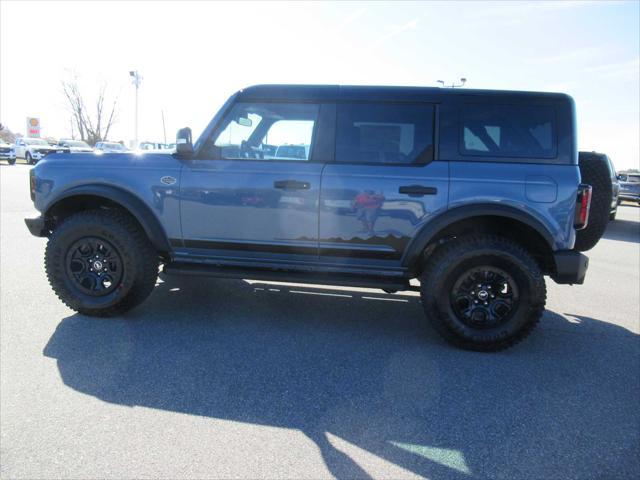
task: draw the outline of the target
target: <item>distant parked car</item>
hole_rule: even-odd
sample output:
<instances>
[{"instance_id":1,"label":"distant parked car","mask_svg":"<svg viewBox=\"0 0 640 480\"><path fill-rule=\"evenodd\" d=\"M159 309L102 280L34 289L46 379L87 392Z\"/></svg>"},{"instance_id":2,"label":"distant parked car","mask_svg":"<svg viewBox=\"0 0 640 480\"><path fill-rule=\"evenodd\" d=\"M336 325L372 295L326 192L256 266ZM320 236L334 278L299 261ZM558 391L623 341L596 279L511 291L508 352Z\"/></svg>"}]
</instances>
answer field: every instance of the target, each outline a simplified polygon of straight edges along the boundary
<instances>
[{"instance_id":1,"label":"distant parked car","mask_svg":"<svg viewBox=\"0 0 640 480\"><path fill-rule=\"evenodd\" d=\"M24 158L28 164L34 164L41 159L52 153L69 153L70 149L67 147L52 147L46 140L38 138L17 138L15 145L15 153L16 157Z\"/></svg>"},{"instance_id":2,"label":"distant parked car","mask_svg":"<svg viewBox=\"0 0 640 480\"><path fill-rule=\"evenodd\" d=\"M0 160L7 160L10 166L16 163L16 158L14 146L7 143L1 140L0 141Z\"/></svg>"},{"instance_id":3,"label":"distant parked car","mask_svg":"<svg viewBox=\"0 0 640 480\"><path fill-rule=\"evenodd\" d=\"M175 145L172 147L164 143L154 142L150 142L146 141L140 143L138 149L139 153L172 153L175 148Z\"/></svg>"},{"instance_id":4,"label":"distant parked car","mask_svg":"<svg viewBox=\"0 0 640 480\"><path fill-rule=\"evenodd\" d=\"M304 159L308 158L309 154L309 145L295 145L285 144L277 147L274 157L275 159L292 160L297 160Z\"/></svg>"},{"instance_id":5,"label":"distant parked car","mask_svg":"<svg viewBox=\"0 0 640 480\"><path fill-rule=\"evenodd\" d=\"M59 146L66 147L70 148L70 153L90 153L94 151L94 150L90 145L85 142L80 140L68 139L61 139L58 143Z\"/></svg>"},{"instance_id":6,"label":"distant parked car","mask_svg":"<svg viewBox=\"0 0 640 480\"><path fill-rule=\"evenodd\" d=\"M95 153L99 154L106 153L124 153L131 151L123 145L119 143L115 142L98 142L95 146Z\"/></svg>"},{"instance_id":7,"label":"distant parked car","mask_svg":"<svg viewBox=\"0 0 640 480\"><path fill-rule=\"evenodd\" d=\"M638 203L640 206L640 174L620 174L618 177L620 184L620 188L619 201L629 201Z\"/></svg>"}]
</instances>

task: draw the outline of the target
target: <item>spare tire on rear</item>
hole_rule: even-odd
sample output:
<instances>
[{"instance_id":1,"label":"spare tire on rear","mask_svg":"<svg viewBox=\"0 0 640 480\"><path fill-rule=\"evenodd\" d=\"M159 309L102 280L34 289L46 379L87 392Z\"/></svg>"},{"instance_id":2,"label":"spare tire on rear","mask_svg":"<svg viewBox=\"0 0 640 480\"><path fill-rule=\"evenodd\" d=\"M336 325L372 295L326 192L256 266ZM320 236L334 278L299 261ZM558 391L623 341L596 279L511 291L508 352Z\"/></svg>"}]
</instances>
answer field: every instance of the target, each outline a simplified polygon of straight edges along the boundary
<instances>
[{"instance_id":1,"label":"spare tire on rear","mask_svg":"<svg viewBox=\"0 0 640 480\"><path fill-rule=\"evenodd\" d=\"M606 155L593 152L579 152L579 167L581 175L581 182L592 186L592 197L587 228L577 231L575 249L579 251L586 251L594 247L602 236L608 224L610 215L610 207L612 200L612 182L608 159Z\"/></svg>"}]
</instances>

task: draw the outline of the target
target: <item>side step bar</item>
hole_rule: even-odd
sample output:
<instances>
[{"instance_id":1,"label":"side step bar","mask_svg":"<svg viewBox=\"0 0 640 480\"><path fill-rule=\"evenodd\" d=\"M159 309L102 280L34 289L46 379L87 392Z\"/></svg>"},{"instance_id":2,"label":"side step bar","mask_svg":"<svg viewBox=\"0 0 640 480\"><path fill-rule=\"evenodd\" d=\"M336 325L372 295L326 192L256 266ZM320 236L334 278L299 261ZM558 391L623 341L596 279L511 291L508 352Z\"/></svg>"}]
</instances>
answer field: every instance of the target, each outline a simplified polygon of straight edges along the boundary
<instances>
[{"instance_id":1,"label":"side step bar","mask_svg":"<svg viewBox=\"0 0 640 480\"><path fill-rule=\"evenodd\" d=\"M192 275L239 279L249 279L296 283L320 284L382 289L390 291L414 290L407 280L395 278L358 276L354 275L319 272L261 269L252 269L236 267L209 265L175 262L164 265L163 273L170 275Z\"/></svg>"}]
</instances>

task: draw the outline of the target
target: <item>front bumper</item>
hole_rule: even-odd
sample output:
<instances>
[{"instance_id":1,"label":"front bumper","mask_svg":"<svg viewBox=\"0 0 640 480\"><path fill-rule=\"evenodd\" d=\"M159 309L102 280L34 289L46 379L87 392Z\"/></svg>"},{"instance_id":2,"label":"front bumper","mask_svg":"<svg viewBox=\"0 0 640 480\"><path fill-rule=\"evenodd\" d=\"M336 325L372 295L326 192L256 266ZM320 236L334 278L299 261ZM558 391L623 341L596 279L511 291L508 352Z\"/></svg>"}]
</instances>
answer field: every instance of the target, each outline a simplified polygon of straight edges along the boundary
<instances>
[{"instance_id":1,"label":"front bumper","mask_svg":"<svg viewBox=\"0 0 640 480\"><path fill-rule=\"evenodd\" d=\"M41 216L31 218L25 218L25 223L31 234L37 237L45 237L49 235L49 231L47 227L45 218Z\"/></svg>"},{"instance_id":2,"label":"front bumper","mask_svg":"<svg viewBox=\"0 0 640 480\"><path fill-rule=\"evenodd\" d=\"M583 284L585 278L589 260L588 257L581 253L573 250L554 251L554 258L556 267L556 271L552 278L557 284Z\"/></svg>"}]
</instances>

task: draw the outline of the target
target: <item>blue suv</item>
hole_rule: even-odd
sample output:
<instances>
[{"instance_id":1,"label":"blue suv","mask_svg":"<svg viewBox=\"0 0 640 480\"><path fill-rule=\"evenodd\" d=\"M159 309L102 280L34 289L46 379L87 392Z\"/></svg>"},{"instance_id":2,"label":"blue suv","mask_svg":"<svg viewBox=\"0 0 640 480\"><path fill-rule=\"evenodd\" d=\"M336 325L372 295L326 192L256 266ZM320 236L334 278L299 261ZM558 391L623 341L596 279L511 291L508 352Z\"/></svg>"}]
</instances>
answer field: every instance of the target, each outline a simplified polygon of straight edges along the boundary
<instances>
[{"instance_id":1,"label":"blue suv","mask_svg":"<svg viewBox=\"0 0 640 480\"><path fill-rule=\"evenodd\" d=\"M581 176L575 134L574 100L563 94L406 87L258 85L234 93L214 117L194 145L188 127L178 132L175 154L49 155L31 171L31 195L42 216L25 220L32 234L49 237L45 255L46 273L56 294L67 306L85 315L116 316L140 304L154 289L160 265L166 275L183 274L370 287L392 292L419 288L426 316L443 337L462 348L486 351L505 349L527 336L542 316L546 298L545 275L562 284L582 284L589 260L574 247L588 224L592 189ZM602 232L591 232L585 250L596 243ZM420 287L409 284L418 278Z\"/></svg>"}]
</instances>

